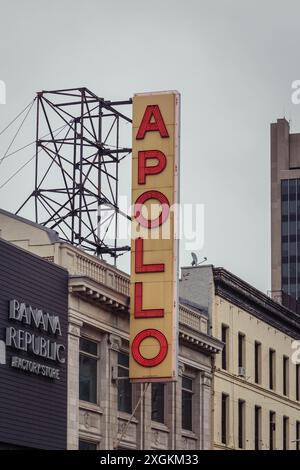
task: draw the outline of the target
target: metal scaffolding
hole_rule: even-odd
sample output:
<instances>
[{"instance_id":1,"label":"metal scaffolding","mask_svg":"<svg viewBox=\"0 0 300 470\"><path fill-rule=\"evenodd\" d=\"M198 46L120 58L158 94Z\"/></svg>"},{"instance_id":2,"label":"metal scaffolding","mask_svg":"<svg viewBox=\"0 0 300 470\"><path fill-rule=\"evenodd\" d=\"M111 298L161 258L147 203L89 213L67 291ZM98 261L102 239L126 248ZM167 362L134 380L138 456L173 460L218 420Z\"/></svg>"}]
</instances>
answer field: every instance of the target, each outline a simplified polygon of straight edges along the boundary
<instances>
[{"instance_id":1,"label":"metal scaffolding","mask_svg":"<svg viewBox=\"0 0 300 470\"><path fill-rule=\"evenodd\" d=\"M36 106L36 131L35 176L34 190L19 208L17 214L22 210L27 203L34 201L35 221L58 231L62 239L102 257L107 254L113 257L115 265L118 256L129 250L130 246L118 246L118 225L120 217L131 218L120 210L118 205L119 193L119 163L131 153L131 148L121 146L121 134L125 125L132 122L130 118L119 110L131 104L131 100L112 102L99 97L86 88L73 88L64 90L44 91L37 93Z\"/></svg>"}]
</instances>

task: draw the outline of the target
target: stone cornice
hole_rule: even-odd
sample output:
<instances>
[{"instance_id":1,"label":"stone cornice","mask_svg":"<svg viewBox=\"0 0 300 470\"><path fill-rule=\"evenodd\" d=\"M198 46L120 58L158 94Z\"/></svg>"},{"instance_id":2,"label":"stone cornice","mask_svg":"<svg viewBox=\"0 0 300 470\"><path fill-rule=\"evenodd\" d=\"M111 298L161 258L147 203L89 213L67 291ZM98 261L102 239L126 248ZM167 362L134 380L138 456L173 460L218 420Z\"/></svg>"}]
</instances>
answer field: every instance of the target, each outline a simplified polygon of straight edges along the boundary
<instances>
[{"instance_id":1,"label":"stone cornice","mask_svg":"<svg viewBox=\"0 0 300 470\"><path fill-rule=\"evenodd\" d=\"M95 303L107 310L115 310L113 311L128 313L129 311L129 300L128 296L115 291L109 287L95 281L87 276L70 276L69 281L69 293L76 295L86 300L86 301Z\"/></svg>"},{"instance_id":2,"label":"stone cornice","mask_svg":"<svg viewBox=\"0 0 300 470\"><path fill-rule=\"evenodd\" d=\"M223 343L217 339L202 332L192 329L187 326L180 323L179 328L179 339L184 342L189 344L189 346L195 349L201 350L207 354L215 354L220 353L223 347Z\"/></svg>"},{"instance_id":3,"label":"stone cornice","mask_svg":"<svg viewBox=\"0 0 300 470\"><path fill-rule=\"evenodd\" d=\"M101 308L108 309L117 314L123 313L124 315L129 317L129 305L126 304L130 300L124 295L123 306L119 297L117 302L115 295L113 299L109 294L110 288L104 292L96 282L86 277L70 277L69 290L70 294L80 297L87 301L95 303ZM194 349L200 350L209 355L219 353L222 349L223 343L217 339L195 328L188 325L184 321L179 321L179 339ZM87 323L92 324L107 331L111 331L113 335L119 333L111 325L107 325L105 328L96 321L88 317ZM83 316L78 311L77 318L84 322ZM123 332L122 336L128 339L128 332ZM194 316L196 312L192 311L191 314ZM185 304L183 309L188 310ZM199 315L199 319L201 319L202 315Z\"/></svg>"},{"instance_id":4,"label":"stone cornice","mask_svg":"<svg viewBox=\"0 0 300 470\"><path fill-rule=\"evenodd\" d=\"M214 279L215 283L215 294L226 300L272 326L295 338L300 338L300 316L272 299L260 291L223 268L213 268Z\"/></svg>"}]
</instances>

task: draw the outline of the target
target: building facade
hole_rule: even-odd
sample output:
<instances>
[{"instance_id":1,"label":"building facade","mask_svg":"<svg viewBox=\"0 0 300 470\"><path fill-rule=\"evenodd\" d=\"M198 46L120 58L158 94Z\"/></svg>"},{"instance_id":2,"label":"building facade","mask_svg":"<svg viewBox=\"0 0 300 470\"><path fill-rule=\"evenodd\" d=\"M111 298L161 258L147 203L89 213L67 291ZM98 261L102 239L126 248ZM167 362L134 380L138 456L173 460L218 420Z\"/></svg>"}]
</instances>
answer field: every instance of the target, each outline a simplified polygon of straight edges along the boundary
<instances>
[{"instance_id":1,"label":"building facade","mask_svg":"<svg viewBox=\"0 0 300 470\"><path fill-rule=\"evenodd\" d=\"M300 339L300 316L264 294L224 269L211 266L201 266L192 268L182 268L182 279L180 283L181 294L207 308L209 325L212 335L220 339L225 344L222 353L216 357L214 378L213 432L215 449L244 449L251 450L300 449L300 366L293 361L293 354L298 346L293 342Z\"/></svg>"},{"instance_id":2,"label":"building facade","mask_svg":"<svg viewBox=\"0 0 300 470\"><path fill-rule=\"evenodd\" d=\"M271 243L272 275L272 294L286 305L291 307L295 310L297 306L291 299L300 299L300 133L290 133L289 123L284 119L278 119L276 123L271 124Z\"/></svg>"},{"instance_id":3,"label":"building facade","mask_svg":"<svg viewBox=\"0 0 300 470\"><path fill-rule=\"evenodd\" d=\"M212 417L213 371L216 355L221 352L224 343L210 335L208 309L182 296L180 300L179 323L179 378L177 382L151 384L131 384L128 378L129 356L129 276L123 272L71 245L61 241L55 232L1 210L0 215L0 236L56 265L64 267L68 272L68 426L67 449L187 449L212 449Z\"/></svg>"},{"instance_id":4,"label":"building facade","mask_svg":"<svg viewBox=\"0 0 300 470\"><path fill-rule=\"evenodd\" d=\"M300 366L293 358L299 358L299 346L294 342L300 340L300 316L224 269L204 266L182 268L180 284L179 339L179 379L177 383L131 384L128 378L129 358L129 275L71 245L61 241L55 232L4 211L0 210L0 237L36 255L40 262L67 273L68 297L68 397L66 415L68 449L245 449L250 450L300 449Z\"/></svg>"}]
</instances>

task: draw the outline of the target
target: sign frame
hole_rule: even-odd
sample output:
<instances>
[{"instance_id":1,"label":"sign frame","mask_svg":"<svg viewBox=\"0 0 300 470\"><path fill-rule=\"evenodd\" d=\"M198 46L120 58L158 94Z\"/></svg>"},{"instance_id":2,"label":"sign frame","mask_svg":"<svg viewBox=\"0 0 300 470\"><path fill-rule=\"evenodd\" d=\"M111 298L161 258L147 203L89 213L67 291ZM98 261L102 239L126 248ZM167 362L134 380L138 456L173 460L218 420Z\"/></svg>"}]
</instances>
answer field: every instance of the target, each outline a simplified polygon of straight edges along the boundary
<instances>
[{"instance_id":1,"label":"sign frame","mask_svg":"<svg viewBox=\"0 0 300 470\"><path fill-rule=\"evenodd\" d=\"M179 273L179 175L180 149L180 92L171 90L158 92L140 93L134 95L133 100L132 202L133 207L132 230L130 316L130 359L129 376L132 382L159 382L176 381L178 376L178 339L179 305L178 291ZM166 298L170 299L167 310L158 305L143 307L143 283L145 283L146 301L149 305L149 297L155 299L155 293L163 288ZM161 211L157 218L143 218L143 209L151 195L160 202ZM142 239L145 231L149 233L156 231L157 243ZM161 239L162 229L168 220L169 230L169 246L168 239ZM155 350L155 343L159 345L157 355L151 359L150 352ZM159 263L158 255L162 253L165 263ZM154 280L155 272L160 279L157 283L146 280ZM144 348L144 357L141 349L147 341L153 342ZM155 165L147 165L147 159L156 161ZM155 248L144 251L144 247L152 244ZM150 353L145 360L145 351ZM153 327L156 317L157 327ZM139 323L144 326L139 328ZM149 226L143 225L143 221ZM149 365L152 361L155 365ZM157 363L162 357L162 361Z\"/></svg>"}]
</instances>

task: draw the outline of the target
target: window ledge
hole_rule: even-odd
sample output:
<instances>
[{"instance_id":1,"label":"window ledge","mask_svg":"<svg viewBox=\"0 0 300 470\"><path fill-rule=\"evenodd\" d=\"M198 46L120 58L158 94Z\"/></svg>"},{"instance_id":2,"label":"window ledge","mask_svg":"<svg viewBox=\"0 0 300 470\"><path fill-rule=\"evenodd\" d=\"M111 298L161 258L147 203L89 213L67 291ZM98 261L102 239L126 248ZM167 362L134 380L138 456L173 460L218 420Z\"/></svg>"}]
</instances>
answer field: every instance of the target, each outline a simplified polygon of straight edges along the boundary
<instances>
[{"instance_id":1,"label":"window ledge","mask_svg":"<svg viewBox=\"0 0 300 470\"><path fill-rule=\"evenodd\" d=\"M228 444L220 443L215 443L215 446L224 450L232 450L234 449ZM236 449L233 450L245 450L243 449L241 449L238 448Z\"/></svg>"},{"instance_id":2,"label":"window ledge","mask_svg":"<svg viewBox=\"0 0 300 470\"><path fill-rule=\"evenodd\" d=\"M196 435L193 431L182 429L181 432L182 436L193 439L197 440L197 436Z\"/></svg>"},{"instance_id":3,"label":"window ledge","mask_svg":"<svg viewBox=\"0 0 300 470\"><path fill-rule=\"evenodd\" d=\"M151 423L151 428L153 429L162 431L167 432L169 433L170 431L167 425L163 424L164 423L157 422L152 420Z\"/></svg>"},{"instance_id":4,"label":"window ledge","mask_svg":"<svg viewBox=\"0 0 300 470\"><path fill-rule=\"evenodd\" d=\"M130 423L131 421L132 423L137 424L138 422L138 420L134 417L135 416L131 417L132 415L128 413L124 412L120 412L119 410L118 415L118 419L121 419L127 421L130 419Z\"/></svg>"},{"instance_id":5,"label":"window ledge","mask_svg":"<svg viewBox=\"0 0 300 470\"><path fill-rule=\"evenodd\" d=\"M88 402L83 401L79 401L79 408L91 411L99 414L103 414L103 411L99 405Z\"/></svg>"}]
</instances>

